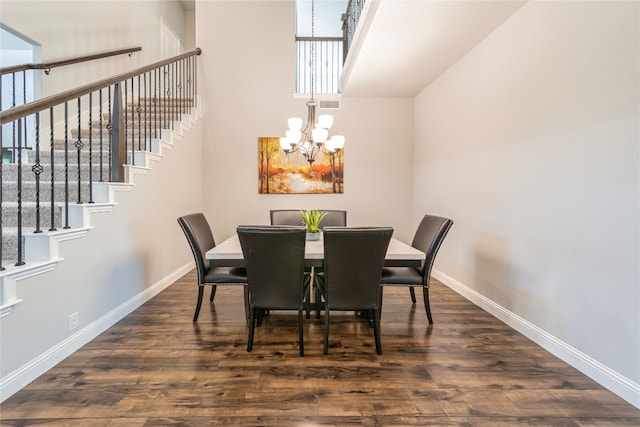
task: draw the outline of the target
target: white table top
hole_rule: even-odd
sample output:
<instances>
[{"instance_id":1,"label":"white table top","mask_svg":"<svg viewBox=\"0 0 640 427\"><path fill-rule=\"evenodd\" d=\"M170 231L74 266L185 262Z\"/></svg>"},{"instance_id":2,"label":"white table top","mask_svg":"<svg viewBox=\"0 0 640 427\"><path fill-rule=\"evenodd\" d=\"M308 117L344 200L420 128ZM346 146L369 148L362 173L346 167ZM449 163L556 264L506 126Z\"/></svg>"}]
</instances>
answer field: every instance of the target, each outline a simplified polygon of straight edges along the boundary
<instances>
[{"instance_id":1,"label":"white table top","mask_svg":"<svg viewBox=\"0 0 640 427\"><path fill-rule=\"evenodd\" d=\"M220 266L238 266L244 264L242 249L237 234L234 235L213 248L206 253L205 257L210 260L213 265ZM391 238L385 259L385 265L413 265L418 266L425 260L425 254L421 251L394 238ZM305 252L305 257L307 264L316 266L321 265L324 255L323 242L322 238L317 241L306 241Z\"/></svg>"}]
</instances>

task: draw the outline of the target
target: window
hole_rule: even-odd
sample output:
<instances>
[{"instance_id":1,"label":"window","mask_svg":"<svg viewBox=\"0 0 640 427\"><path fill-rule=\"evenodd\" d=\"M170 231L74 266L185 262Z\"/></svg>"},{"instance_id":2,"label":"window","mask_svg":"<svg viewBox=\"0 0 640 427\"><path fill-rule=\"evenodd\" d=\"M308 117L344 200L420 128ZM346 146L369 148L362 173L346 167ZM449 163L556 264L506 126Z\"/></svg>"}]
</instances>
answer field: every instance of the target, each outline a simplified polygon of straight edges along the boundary
<instances>
[{"instance_id":1,"label":"window","mask_svg":"<svg viewBox=\"0 0 640 427\"><path fill-rule=\"evenodd\" d=\"M296 0L296 94L335 94L340 93L340 81L344 58L344 41L342 27L342 18L347 6L347 0Z\"/></svg>"}]
</instances>

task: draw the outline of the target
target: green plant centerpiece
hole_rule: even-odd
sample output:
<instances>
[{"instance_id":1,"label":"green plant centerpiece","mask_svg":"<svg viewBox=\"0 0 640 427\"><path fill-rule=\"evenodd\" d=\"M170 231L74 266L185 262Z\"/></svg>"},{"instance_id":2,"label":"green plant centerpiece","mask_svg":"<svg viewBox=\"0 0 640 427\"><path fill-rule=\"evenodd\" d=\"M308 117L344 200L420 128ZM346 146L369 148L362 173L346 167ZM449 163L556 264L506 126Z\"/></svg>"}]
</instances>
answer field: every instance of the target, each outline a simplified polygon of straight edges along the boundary
<instances>
[{"instance_id":1,"label":"green plant centerpiece","mask_svg":"<svg viewBox=\"0 0 640 427\"><path fill-rule=\"evenodd\" d=\"M328 213L323 211L315 210L307 210L305 211L299 211L301 217L303 222L306 227L308 240L319 240L322 231L319 225L322 220Z\"/></svg>"}]
</instances>

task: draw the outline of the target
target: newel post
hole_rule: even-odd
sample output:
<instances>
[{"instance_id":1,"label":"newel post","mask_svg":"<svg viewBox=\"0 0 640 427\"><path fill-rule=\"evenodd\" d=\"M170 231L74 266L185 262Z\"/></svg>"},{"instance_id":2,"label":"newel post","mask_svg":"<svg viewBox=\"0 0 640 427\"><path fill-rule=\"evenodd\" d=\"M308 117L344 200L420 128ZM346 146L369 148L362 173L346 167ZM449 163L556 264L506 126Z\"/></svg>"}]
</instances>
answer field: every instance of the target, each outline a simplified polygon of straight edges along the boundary
<instances>
[{"instance_id":1,"label":"newel post","mask_svg":"<svg viewBox=\"0 0 640 427\"><path fill-rule=\"evenodd\" d=\"M124 182L124 164L126 156L125 134L124 121L124 112L122 100L122 96L120 83L114 84L114 106L112 118L112 128L110 145L111 157L111 173L110 182Z\"/></svg>"}]
</instances>

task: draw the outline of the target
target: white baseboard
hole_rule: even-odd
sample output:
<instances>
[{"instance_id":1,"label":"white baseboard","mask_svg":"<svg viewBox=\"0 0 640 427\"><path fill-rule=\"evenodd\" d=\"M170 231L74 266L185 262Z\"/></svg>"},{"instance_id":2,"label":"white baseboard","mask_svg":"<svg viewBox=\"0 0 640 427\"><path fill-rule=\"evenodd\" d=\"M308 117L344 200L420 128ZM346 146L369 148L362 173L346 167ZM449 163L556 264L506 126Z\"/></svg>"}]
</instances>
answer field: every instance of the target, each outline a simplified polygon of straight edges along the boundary
<instances>
[{"instance_id":1,"label":"white baseboard","mask_svg":"<svg viewBox=\"0 0 640 427\"><path fill-rule=\"evenodd\" d=\"M194 268L192 261L171 273L103 316L80 330L0 380L0 402L2 402L43 374L103 332L112 326L173 283Z\"/></svg>"},{"instance_id":2,"label":"white baseboard","mask_svg":"<svg viewBox=\"0 0 640 427\"><path fill-rule=\"evenodd\" d=\"M571 346L479 293L441 271L433 269L432 276L479 307L483 309L533 341L557 357L586 375L601 385L636 407L640 409L640 385L634 382Z\"/></svg>"}]
</instances>

